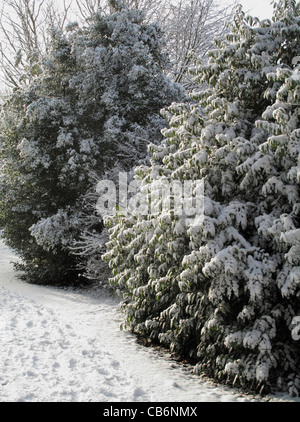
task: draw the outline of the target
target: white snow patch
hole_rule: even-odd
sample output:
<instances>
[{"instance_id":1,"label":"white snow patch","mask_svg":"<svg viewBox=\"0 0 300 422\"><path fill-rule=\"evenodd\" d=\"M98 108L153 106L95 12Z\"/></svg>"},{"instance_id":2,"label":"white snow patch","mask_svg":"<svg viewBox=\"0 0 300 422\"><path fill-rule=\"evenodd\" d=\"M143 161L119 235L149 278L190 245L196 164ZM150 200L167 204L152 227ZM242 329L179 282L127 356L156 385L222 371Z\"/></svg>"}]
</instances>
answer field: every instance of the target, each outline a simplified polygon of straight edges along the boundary
<instances>
[{"instance_id":1,"label":"white snow patch","mask_svg":"<svg viewBox=\"0 0 300 422\"><path fill-rule=\"evenodd\" d=\"M0 402L7 402L155 402L209 402L260 401L259 398L241 394L237 391L223 386L216 386L213 382L205 381L170 359L164 354L150 348L145 348L136 342L136 337L130 333L119 329L119 325L122 319L117 309L118 302L103 291L79 291L30 285L17 279L10 261L17 258L0 242ZM284 395L269 397L277 401L296 401Z\"/></svg>"}]
</instances>

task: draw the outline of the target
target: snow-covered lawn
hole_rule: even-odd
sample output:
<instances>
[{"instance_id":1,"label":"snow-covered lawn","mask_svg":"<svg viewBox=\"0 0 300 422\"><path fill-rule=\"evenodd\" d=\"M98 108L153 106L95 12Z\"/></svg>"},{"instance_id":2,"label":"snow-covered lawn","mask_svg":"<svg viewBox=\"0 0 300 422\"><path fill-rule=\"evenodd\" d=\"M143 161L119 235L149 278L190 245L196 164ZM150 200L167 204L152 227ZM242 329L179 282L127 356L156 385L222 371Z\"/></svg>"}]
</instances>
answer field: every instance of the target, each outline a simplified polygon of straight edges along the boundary
<instances>
[{"instance_id":1,"label":"snow-covered lawn","mask_svg":"<svg viewBox=\"0 0 300 422\"><path fill-rule=\"evenodd\" d=\"M29 285L16 278L10 261L16 258L0 241L0 402L30 402L160 402L259 401L259 398L240 394L238 391L203 380L169 358L167 354L139 345L135 336L130 333L119 329L121 318L117 310L117 301L104 292L94 291L86 292ZM271 400L300 401L284 395L278 395Z\"/></svg>"}]
</instances>

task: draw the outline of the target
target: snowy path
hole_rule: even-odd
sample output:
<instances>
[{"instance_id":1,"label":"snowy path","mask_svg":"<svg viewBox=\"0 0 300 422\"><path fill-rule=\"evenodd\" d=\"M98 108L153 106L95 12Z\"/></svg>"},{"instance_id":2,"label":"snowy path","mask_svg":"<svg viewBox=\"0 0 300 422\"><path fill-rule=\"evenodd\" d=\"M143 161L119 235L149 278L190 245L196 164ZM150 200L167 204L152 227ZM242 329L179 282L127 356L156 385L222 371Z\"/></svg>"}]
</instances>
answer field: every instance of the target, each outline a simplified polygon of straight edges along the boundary
<instances>
[{"instance_id":1,"label":"snowy path","mask_svg":"<svg viewBox=\"0 0 300 422\"><path fill-rule=\"evenodd\" d=\"M29 285L16 279L10 261L13 257L8 249L0 241L0 401L53 402L170 402L253 401L250 396L242 396L236 391L204 381L155 351L138 345L134 335L119 330L120 317L117 311L117 304L113 299L101 292L95 293L82 293L69 289L59 289ZM282 396L275 400L290 400Z\"/></svg>"}]
</instances>

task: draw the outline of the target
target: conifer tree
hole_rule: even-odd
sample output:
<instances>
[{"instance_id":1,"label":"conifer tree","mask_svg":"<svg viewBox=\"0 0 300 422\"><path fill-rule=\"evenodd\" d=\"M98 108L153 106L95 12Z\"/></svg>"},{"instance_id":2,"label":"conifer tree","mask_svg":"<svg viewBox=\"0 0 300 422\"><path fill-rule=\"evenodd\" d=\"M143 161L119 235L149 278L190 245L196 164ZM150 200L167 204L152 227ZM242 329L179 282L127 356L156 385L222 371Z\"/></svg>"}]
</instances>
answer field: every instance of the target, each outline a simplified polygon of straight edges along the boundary
<instances>
[{"instance_id":1,"label":"conifer tree","mask_svg":"<svg viewBox=\"0 0 300 422\"><path fill-rule=\"evenodd\" d=\"M113 272L111 283L121 294L128 327L168 346L179 355L188 357L197 363L195 370L229 382L258 389L290 387L296 394L299 386L299 344L290 336L293 317L299 314L298 260L295 256L298 247L299 143L299 103L295 103L299 94L297 70L293 70L293 61L299 54L299 4L292 0L280 0L274 7L273 21L246 17L238 7L230 33L223 40L217 41L215 49L211 51L208 65L197 64L192 71L199 83L207 82L207 89L192 93L195 102L188 104L174 104L164 112L170 127L164 130L163 145L151 147L152 155L150 166L141 166L136 171L136 177L141 183L141 195L155 192L156 186L174 181L201 181L204 185L204 213L188 221L185 214L178 215L170 208L166 213L162 205L160 212L144 215L137 210L129 216L121 212L106 222L111 230L106 257ZM198 193L194 189L194 202ZM173 190L173 202L177 193Z\"/></svg>"},{"instance_id":2,"label":"conifer tree","mask_svg":"<svg viewBox=\"0 0 300 422\"><path fill-rule=\"evenodd\" d=\"M103 177L111 171L129 170L134 163L145 156L148 142L161 139L160 129L165 123L158 111L182 95L180 87L171 83L162 73L168 57L162 52L162 34L158 25L143 23L143 12L128 9L115 1L110 3L113 11L110 15L94 14L81 29L77 24L69 24L67 34L54 30L49 57L40 64L33 82L26 88L16 90L3 107L1 118L1 157L2 163L0 225L4 227L3 237L7 243L20 254L27 279L40 283L66 283L76 280L78 275L77 258L70 249L83 230L82 215L85 195L93 185L96 176Z\"/></svg>"}]
</instances>

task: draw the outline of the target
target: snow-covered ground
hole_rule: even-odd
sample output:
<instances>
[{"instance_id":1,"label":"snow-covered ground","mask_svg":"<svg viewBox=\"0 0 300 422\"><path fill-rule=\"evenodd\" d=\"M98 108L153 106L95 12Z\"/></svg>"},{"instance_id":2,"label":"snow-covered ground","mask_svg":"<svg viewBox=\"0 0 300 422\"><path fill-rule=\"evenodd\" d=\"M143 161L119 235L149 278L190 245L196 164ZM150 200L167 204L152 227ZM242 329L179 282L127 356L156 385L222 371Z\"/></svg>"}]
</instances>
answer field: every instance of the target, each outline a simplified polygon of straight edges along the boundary
<instances>
[{"instance_id":1,"label":"snow-covered ground","mask_svg":"<svg viewBox=\"0 0 300 422\"><path fill-rule=\"evenodd\" d=\"M116 300L102 291L78 291L29 285L16 278L11 262L15 258L8 248L0 240L0 402L89 402L215 402L260 401L259 398L241 394L235 390L206 381L188 371L185 367L171 360L167 354L139 345L135 336L130 333L119 329L121 318L118 313ZM269 398L276 401L300 401L284 395L277 395Z\"/></svg>"}]
</instances>

